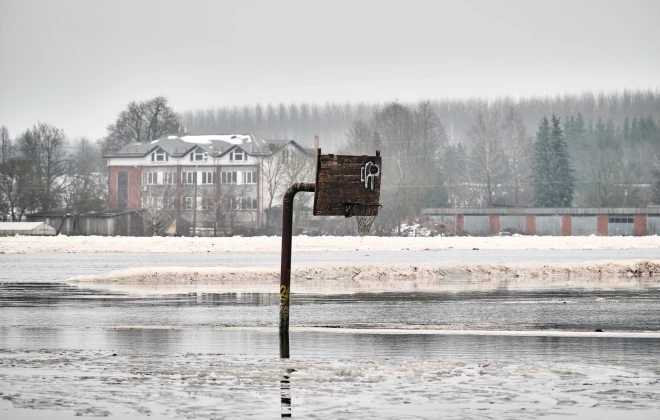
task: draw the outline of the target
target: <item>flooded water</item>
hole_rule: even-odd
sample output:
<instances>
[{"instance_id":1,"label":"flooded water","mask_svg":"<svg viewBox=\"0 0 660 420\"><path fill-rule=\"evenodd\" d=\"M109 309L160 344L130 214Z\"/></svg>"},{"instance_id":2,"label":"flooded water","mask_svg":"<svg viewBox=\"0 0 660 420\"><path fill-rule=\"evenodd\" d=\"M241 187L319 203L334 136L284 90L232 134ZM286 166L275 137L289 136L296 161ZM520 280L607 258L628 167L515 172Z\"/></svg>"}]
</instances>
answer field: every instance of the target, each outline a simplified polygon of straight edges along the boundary
<instances>
[{"instance_id":1,"label":"flooded water","mask_svg":"<svg viewBox=\"0 0 660 420\"><path fill-rule=\"evenodd\" d=\"M137 266L278 266L280 254L219 253L213 254L0 254L0 419L26 419L87 417L130 418L277 418L390 419L415 418L482 419L558 418L660 419L660 289L608 290L478 291L455 293L408 293L298 294L292 288L290 359L279 358L278 293L223 293L211 286L202 291L191 288L123 287L113 290L57 283L74 276ZM447 251L360 253L296 253L293 267L316 263L430 264L453 259L475 263L568 262L625 259L657 259L655 250L629 251Z\"/></svg>"},{"instance_id":2,"label":"flooded water","mask_svg":"<svg viewBox=\"0 0 660 420\"><path fill-rule=\"evenodd\" d=\"M626 291L507 292L461 293L367 293L340 295L292 294L291 325L304 327L347 328L385 328L471 330L539 330L590 331L601 329L607 332L629 332L660 331L660 290L653 289L640 292ZM16 283L0 285L0 326L37 327L66 327L87 328L120 326L125 327L192 327L196 328L241 327L276 327L279 319L279 293L214 293L198 292L168 295L120 292L107 292L62 284Z\"/></svg>"},{"instance_id":3,"label":"flooded water","mask_svg":"<svg viewBox=\"0 0 660 420\"><path fill-rule=\"evenodd\" d=\"M638 419L657 418L660 408L660 300L656 291L634 292L455 293L451 294L398 293L335 295L292 295L290 359L280 359L277 328L279 295L272 293L214 293L152 294L104 291L51 283L10 283L0 285L0 417L8 419L93 417L126 418L342 418L347 419L398 418L564 418L568 416Z\"/></svg>"}]
</instances>

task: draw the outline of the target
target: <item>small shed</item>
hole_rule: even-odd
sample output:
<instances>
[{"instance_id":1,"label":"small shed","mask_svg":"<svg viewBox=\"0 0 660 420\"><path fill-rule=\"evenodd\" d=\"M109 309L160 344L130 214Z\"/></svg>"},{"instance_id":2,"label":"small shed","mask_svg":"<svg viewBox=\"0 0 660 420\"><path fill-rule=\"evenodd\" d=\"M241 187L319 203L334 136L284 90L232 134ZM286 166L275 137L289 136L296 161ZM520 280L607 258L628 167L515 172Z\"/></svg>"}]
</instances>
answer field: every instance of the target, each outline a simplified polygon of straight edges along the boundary
<instances>
[{"instance_id":1,"label":"small shed","mask_svg":"<svg viewBox=\"0 0 660 420\"><path fill-rule=\"evenodd\" d=\"M56 229L43 222L0 222L0 236L20 235L35 236L56 235Z\"/></svg>"},{"instance_id":2,"label":"small shed","mask_svg":"<svg viewBox=\"0 0 660 420\"><path fill-rule=\"evenodd\" d=\"M48 212L36 213L31 213L26 215L26 219L31 222L44 222L52 227L56 230L59 229L61 234L70 236L77 235L88 236L92 235L107 236L144 236L144 224L142 210L130 210L97 212L93 212L82 214L71 214L61 210L56 210Z\"/></svg>"}]
</instances>

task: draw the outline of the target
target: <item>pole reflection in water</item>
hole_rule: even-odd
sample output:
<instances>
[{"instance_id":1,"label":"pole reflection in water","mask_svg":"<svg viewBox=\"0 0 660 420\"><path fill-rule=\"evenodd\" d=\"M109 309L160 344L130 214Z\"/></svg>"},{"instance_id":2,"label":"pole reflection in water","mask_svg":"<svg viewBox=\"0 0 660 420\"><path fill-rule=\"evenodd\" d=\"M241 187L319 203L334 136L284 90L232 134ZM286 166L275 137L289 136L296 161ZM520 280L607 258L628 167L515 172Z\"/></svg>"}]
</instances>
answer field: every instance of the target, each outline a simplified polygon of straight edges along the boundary
<instances>
[{"instance_id":1,"label":"pole reflection in water","mask_svg":"<svg viewBox=\"0 0 660 420\"><path fill-rule=\"evenodd\" d=\"M292 418L291 399L290 374L296 370L289 368L283 376L282 380L280 381L281 389L281 418Z\"/></svg>"}]
</instances>

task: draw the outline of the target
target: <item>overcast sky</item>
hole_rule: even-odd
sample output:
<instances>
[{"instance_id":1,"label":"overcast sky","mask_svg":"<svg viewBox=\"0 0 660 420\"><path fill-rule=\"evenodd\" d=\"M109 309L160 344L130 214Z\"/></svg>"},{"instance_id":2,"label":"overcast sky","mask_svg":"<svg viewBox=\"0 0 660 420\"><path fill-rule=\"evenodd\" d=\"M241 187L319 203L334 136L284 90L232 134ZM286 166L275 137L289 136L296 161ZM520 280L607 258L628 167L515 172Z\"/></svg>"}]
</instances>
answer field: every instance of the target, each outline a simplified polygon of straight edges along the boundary
<instances>
[{"instance_id":1,"label":"overcast sky","mask_svg":"<svg viewBox=\"0 0 660 420\"><path fill-rule=\"evenodd\" d=\"M106 127L131 100L144 100L160 94L167 96L176 111L225 105L277 102L380 101L452 97L483 97L537 95L660 87L660 0L592 1L413 1L332 1L105 0L0 0L0 122L15 136L39 120L63 128L70 137L87 136L94 139L104 136Z\"/></svg>"}]
</instances>

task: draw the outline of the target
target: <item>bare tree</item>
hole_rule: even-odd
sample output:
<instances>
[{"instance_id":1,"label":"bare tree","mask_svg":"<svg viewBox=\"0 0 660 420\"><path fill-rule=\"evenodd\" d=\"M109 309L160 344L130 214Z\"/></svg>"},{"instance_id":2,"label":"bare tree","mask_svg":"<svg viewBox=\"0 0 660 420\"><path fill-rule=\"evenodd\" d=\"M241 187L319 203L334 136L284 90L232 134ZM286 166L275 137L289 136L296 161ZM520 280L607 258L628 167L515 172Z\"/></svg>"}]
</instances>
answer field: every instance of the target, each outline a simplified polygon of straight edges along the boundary
<instances>
[{"instance_id":1,"label":"bare tree","mask_svg":"<svg viewBox=\"0 0 660 420\"><path fill-rule=\"evenodd\" d=\"M374 133L374 143L382 151L384 162L391 170L382 173L381 188L381 201L384 206L377 221L376 232L385 234L395 228L399 235L402 221L408 219L416 219L421 208L425 206L436 206L446 201L446 193L442 185L441 156L447 141L446 133L438 117L428 102L421 102L414 108L395 103L390 104L375 114L371 124Z\"/></svg>"},{"instance_id":2,"label":"bare tree","mask_svg":"<svg viewBox=\"0 0 660 420\"><path fill-rule=\"evenodd\" d=\"M7 165L13 152L12 142L7 127L1 125L0 130L0 177L4 176L4 175L7 170ZM0 189L0 220L6 221L9 214L9 204L4 189ZM5 182L5 179L0 179L0 182Z\"/></svg>"},{"instance_id":3,"label":"bare tree","mask_svg":"<svg viewBox=\"0 0 660 420\"><path fill-rule=\"evenodd\" d=\"M654 153L651 163L652 168L651 173L653 177L653 192L654 198L656 202L660 203L660 153Z\"/></svg>"},{"instance_id":4,"label":"bare tree","mask_svg":"<svg viewBox=\"0 0 660 420\"><path fill-rule=\"evenodd\" d=\"M269 147L269 155L261 159L260 166L261 177L265 187L267 196L266 219L266 227L269 228L271 223L271 217L273 205L276 199L279 199L286 188L285 183L287 181L284 176L287 156L287 153L284 153L284 146L272 143Z\"/></svg>"},{"instance_id":5,"label":"bare tree","mask_svg":"<svg viewBox=\"0 0 660 420\"><path fill-rule=\"evenodd\" d=\"M236 227L242 216L247 210L247 209L242 200L245 195L246 189L245 185L231 184L226 184L222 189L222 207L221 215L223 218L223 230L225 235L233 235Z\"/></svg>"},{"instance_id":6,"label":"bare tree","mask_svg":"<svg viewBox=\"0 0 660 420\"><path fill-rule=\"evenodd\" d=\"M11 138L8 130L6 126L0 126L0 165L6 164L9 160L13 153L13 146Z\"/></svg>"},{"instance_id":7,"label":"bare tree","mask_svg":"<svg viewBox=\"0 0 660 420\"><path fill-rule=\"evenodd\" d=\"M59 205L63 187L68 170L68 159L65 150L67 143L65 135L62 130L44 123L38 123L20 135L17 141L19 150L24 158L29 162L39 182L34 187L39 188L39 199L42 211L47 211Z\"/></svg>"},{"instance_id":8,"label":"bare tree","mask_svg":"<svg viewBox=\"0 0 660 420\"><path fill-rule=\"evenodd\" d=\"M587 150L587 154L584 160L585 164L585 175L589 178L582 189L584 197L581 201L588 206L599 207L614 207L634 205L639 205L644 201L638 186L639 180L645 178L642 172L642 168L636 163L643 160L645 153L641 151L637 152L630 148L624 149L617 140L616 131L612 123L605 124L599 121L596 126L591 143ZM651 159L651 168L655 165ZM648 154L653 156L653 152Z\"/></svg>"},{"instance_id":9,"label":"bare tree","mask_svg":"<svg viewBox=\"0 0 660 420\"><path fill-rule=\"evenodd\" d=\"M506 157L499 136L499 131L497 127L497 119L493 116L480 111L470 134L473 144L473 148L470 159L474 167L474 172L476 181L481 184L486 198L486 204L488 208L493 206L494 187L499 183L503 181L507 171L506 164Z\"/></svg>"},{"instance_id":10,"label":"bare tree","mask_svg":"<svg viewBox=\"0 0 660 420\"><path fill-rule=\"evenodd\" d=\"M191 189L190 185L164 184L159 185L150 185L146 188L139 188L136 186L143 207L147 211L145 219L149 230L153 235L158 236L164 235L172 224L185 209L186 202L180 202L179 196L183 199L191 194Z\"/></svg>"},{"instance_id":11,"label":"bare tree","mask_svg":"<svg viewBox=\"0 0 660 420\"><path fill-rule=\"evenodd\" d=\"M228 192L226 188L219 188L219 184L214 184L211 188L207 188L202 191L202 214L205 219L212 221L213 227L213 236L217 236L220 229L223 228L223 236L227 233L224 227L224 222L227 210L224 204L227 193Z\"/></svg>"},{"instance_id":12,"label":"bare tree","mask_svg":"<svg viewBox=\"0 0 660 420\"><path fill-rule=\"evenodd\" d=\"M120 113L115 123L107 127L108 135L102 140L102 144L104 153L118 150L126 144L136 142L149 142L170 134L180 133L181 129L178 115L173 111L165 97L160 96L150 100L141 102L130 102L125 110Z\"/></svg>"},{"instance_id":13,"label":"bare tree","mask_svg":"<svg viewBox=\"0 0 660 420\"><path fill-rule=\"evenodd\" d=\"M0 220L4 221L9 220L16 222L20 221L27 211L34 208L38 205L39 194L39 189L34 186L38 184L37 178L29 162L25 159L18 156L10 155L5 161L0 168L0 211Z\"/></svg>"},{"instance_id":14,"label":"bare tree","mask_svg":"<svg viewBox=\"0 0 660 420\"><path fill-rule=\"evenodd\" d=\"M63 195L64 207L66 210L78 214L93 211L99 211L105 208L107 203L107 179L101 168L101 157L100 152L97 147L86 138L82 138L75 144L75 149L70 158L69 165L69 169Z\"/></svg>"},{"instance_id":15,"label":"bare tree","mask_svg":"<svg viewBox=\"0 0 660 420\"><path fill-rule=\"evenodd\" d=\"M423 101L416 106L413 113L414 121L415 138L408 148L407 154L416 157L410 163L416 170L416 176L418 185L419 207L439 207L447 204L447 189L443 186L444 180L444 175L441 165L443 154L447 147L448 139L445 129L438 115L434 110L430 101Z\"/></svg>"},{"instance_id":16,"label":"bare tree","mask_svg":"<svg viewBox=\"0 0 660 420\"><path fill-rule=\"evenodd\" d=\"M532 145L520 113L511 107L503 126L504 136L509 153L508 157L509 179L510 188L513 193L513 205L517 207L529 201L529 195L528 191L532 188L526 188L530 181L531 177Z\"/></svg>"},{"instance_id":17,"label":"bare tree","mask_svg":"<svg viewBox=\"0 0 660 420\"><path fill-rule=\"evenodd\" d=\"M373 154L378 146L376 143L375 133L368 124L361 120L358 120L353 122L353 123L347 132L344 141L340 144L339 149L340 153L348 153L360 155L363 154Z\"/></svg>"}]
</instances>

